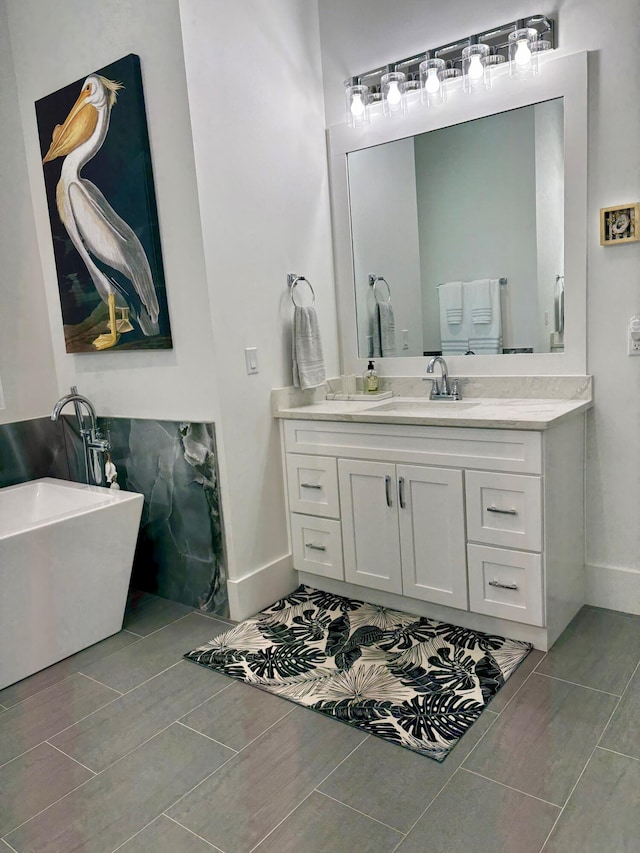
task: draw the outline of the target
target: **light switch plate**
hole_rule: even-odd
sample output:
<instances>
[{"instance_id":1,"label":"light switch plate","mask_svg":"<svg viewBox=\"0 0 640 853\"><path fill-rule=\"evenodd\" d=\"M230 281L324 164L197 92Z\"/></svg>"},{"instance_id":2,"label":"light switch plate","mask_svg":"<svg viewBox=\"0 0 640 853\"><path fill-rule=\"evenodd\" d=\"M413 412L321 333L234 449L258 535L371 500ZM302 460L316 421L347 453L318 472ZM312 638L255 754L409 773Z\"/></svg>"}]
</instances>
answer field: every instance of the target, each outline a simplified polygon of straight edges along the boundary
<instances>
[{"instance_id":1,"label":"light switch plate","mask_svg":"<svg viewBox=\"0 0 640 853\"><path fill-rule=\"evenodd\" d=\"M257 348L255 347L251 347L249 348L245 348L245 356L246 370L249 375L258 373Z\"/></svg>"}]
</instances>

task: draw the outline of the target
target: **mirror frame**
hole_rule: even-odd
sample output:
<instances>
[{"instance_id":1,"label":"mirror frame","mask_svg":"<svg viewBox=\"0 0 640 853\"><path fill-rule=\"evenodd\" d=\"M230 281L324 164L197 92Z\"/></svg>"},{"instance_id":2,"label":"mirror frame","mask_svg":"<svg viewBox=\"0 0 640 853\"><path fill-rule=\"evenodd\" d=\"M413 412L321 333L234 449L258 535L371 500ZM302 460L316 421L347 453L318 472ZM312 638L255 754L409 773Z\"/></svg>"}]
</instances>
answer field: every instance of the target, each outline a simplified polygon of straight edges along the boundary
<instances>
[{"instance_id":1,"label":"mirror frame","mask_svg":"<svg viewBox=\"0 0 640 853\"><path fill-rule=\"evenodd\" d=\"M366 368L367 358L358 358L353 254L348 186L347 153L556 98L563 98L565 167L564 207L565 255L565 351L561 353L541 353L513 355L446 356L450 374L458 376L505 375L585 375L587 367L586 326L587 249L587 55L585 51L565 56L552 55L541 60L539 76L525 80L509 80L506 67L495 72L492 89L482 94L468 95L456 90L445 104L430 109L416 103L403 118L385 118L372 111L372 123L364 128L348 128L345 122L327 130L332 212L333 238L341 372L359 374ZM425 373L427 357L376 358L383 376L413 376Z\"/></svg>"}]
</instances>

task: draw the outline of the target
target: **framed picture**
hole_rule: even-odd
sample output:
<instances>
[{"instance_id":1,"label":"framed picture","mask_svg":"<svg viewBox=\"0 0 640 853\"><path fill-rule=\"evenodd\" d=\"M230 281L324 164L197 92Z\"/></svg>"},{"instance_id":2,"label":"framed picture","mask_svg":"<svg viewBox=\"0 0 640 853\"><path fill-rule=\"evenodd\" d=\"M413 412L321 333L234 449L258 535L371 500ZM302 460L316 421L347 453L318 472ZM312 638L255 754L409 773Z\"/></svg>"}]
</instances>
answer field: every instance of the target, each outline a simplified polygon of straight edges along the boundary
<instances>
[{"instance_id":1,"label":"framed picture","mask_svg":"<svg viewBox=\"0 0 640 853\"><path fill-rule=\"evenodd\" d=\"M35 104L66 346L69 353L172 348L172 345L139 56L131 54L43 98Z\"/></svg>"},{"instance_id":2,"label":"framed picture","mask_svg":"<svg viewBox=\"0 0 640 853\"><path fill-rule=\"evenodd\" d=\"M600 213L600 245L614 245L632 242L640 240L639 213L639 202L610 208L601 208Z\"/></svg>"}]
</instances>

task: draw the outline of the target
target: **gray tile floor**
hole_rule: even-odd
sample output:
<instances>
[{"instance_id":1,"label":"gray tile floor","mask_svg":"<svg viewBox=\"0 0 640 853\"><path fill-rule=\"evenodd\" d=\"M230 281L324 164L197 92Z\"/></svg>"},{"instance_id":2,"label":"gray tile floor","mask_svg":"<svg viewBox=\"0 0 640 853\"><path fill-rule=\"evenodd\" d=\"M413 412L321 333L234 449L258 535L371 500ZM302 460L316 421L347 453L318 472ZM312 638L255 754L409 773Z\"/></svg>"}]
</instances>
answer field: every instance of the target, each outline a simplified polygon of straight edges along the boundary
<instances>
[{"instance_id":1,"label":"gray tile floor","mask_svg":"<svg viewBox=\"0 0 640 853\"><path fill-rule=\"evenodd\" d=\"M299 851L306 853L361 853L365 852L496 853L637 853L640 833L640 617L585 607L548 655L533 652L442 765L183 660L181 654L229 627L227 622L145 595L129 613L122 633L0 692L0 851L170 853Z\"/></svg>"}]
</instances>

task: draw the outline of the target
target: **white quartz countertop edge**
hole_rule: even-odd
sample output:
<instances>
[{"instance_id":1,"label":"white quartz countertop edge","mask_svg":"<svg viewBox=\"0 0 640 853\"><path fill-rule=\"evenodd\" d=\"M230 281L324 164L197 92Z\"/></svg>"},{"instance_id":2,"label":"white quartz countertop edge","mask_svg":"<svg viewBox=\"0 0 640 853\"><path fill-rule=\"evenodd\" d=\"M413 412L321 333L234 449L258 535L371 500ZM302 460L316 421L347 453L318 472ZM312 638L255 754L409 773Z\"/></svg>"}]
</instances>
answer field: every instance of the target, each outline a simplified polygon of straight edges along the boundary
<instances>
[{"instance_id":1,"label":"white quartz countertop edge","mask_svg":"<svg viewBox=\"0 0 640 853\"><path fill-rule=\"evenodd\" d=\"M469 398L459 401L438 401L429 405L429 411L419 411L418 407L427 399L398 397L391 400L385 400L385 404L392 404L394 400L405 405L413 403L417 406L415 412L408 409L401 411L375 411L382 404L378 401L369 402L355 401L322 401L303 406L276 409L274 414L276 418L371 423L391 423L420 425L532 430L545 430L592 407L592 400Z\"/></svg>"}]
</instances>

